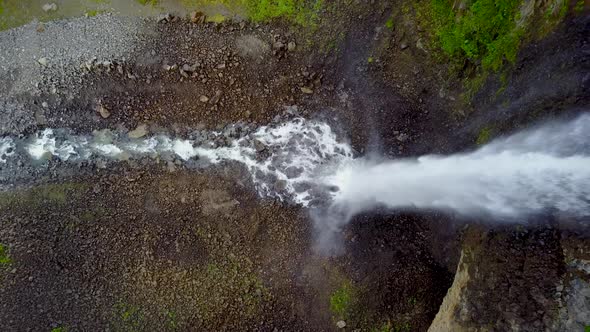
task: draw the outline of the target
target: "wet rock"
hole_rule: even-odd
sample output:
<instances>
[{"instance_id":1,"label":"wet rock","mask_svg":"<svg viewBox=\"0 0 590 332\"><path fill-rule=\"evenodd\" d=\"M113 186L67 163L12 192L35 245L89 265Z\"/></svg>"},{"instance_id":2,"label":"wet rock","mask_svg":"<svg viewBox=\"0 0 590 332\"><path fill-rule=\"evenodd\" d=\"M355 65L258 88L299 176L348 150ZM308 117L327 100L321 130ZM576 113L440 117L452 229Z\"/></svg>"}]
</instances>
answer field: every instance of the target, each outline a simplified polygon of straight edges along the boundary
<instances>
[{"instance_id":1,"label":"wet rock","mask_svg":"<svg viewBox=\"0 0 590 332\"><path fill-rule=\"evenodd\" d=\"M275 190L281 192L279 191L284 191L286 188L287 183L286 180L279 180L275 182L274 187Z\"/></svg>"},{"instance_id":2,"label":"wet rock","mask_svg":"<svg viewBox=\"0 0 590 332\"><path fill-rule=\"evenodd\" d=\"M293 186L294 190L298 193L301 193L311 189L311 185L309 183L305 182L300 182L293 184Z\"/></svg>"},{"instance_id":3,"label":"wet rock","mask_svg":"<svg viewBox=\"0 0 590 332\"><path fill-rule=\"evenodd\" d=\"M56 11L58 7L57 8L57 4L53 3L47 3L42 6L42 10L45 12L47 12Z\"/></svg>"},{"instance_id":4,"label":"wet rock","mask_svg":"<svg viewBox=\"0 0 590 332\"><path fill-rule=\"evenodd\" d=\"M298 177L302 174L304 170L300 167L290 166L285 171L285 176L286 174L287 178L292 179Z\"/></svg>"},{"instance_id":5,"label":"wet rock","mask_svg":"<svg viewBox=\"0 0 590 332\"><path fill-rule=\"evenodd\" d=\"M253 141L254 147L256 150L256 151L260 153L266 149L266 146L261 141L256 139L256 140Z\"/></svg>"},{"instance_id":6,"label":"wet rock","mask_svg":"<svg viewBox=\"0 0 590 332\"><path fill-rule=\"evenodd\" d=\"M107 109L102 105L98 105L97 110L97 111L101 116L101 117L105 119L109 118L111 114L109 110Z\"/></svg>"},{"instance_id":7,"label":"wet rock","mask_svg":"<svg viewBox=\"0 0 590 332\"><path fill-rule=\"evenodd\" d=\"M137 127L137 128L133 130L128 133L128 137L134 139L140 138L144 136L148 133L148 128L146 124L142 124Z\"/></svg>"}]
</instances>

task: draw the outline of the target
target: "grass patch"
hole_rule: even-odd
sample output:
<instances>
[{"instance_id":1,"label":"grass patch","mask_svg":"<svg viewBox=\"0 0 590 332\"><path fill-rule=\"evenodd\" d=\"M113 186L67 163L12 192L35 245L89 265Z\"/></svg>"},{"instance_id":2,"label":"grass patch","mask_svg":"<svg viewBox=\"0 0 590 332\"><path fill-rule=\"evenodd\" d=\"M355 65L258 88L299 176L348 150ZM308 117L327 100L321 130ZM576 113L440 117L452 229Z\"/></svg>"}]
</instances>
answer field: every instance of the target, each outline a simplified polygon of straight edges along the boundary
<instances>
[{"instance_id":1,"label":"grass patch","mask_svg":"<svg viewBox=\"0 0 590 332\"><path fill-rule=\"evenodd\" d=\"M340 287L335 291L334 291L330 297L330 309L334 316L338 319L343 319L347 318L350 314L351 308L353 304L354 296L354 290L351 281L344 281Z\"/></svg>"},{"instance_id":2,"label":"grass patch","mask_svg":"<svg viewBox=\"0 0 590 332\"><path fill-rule=\"evenodd\" d=\"M390 16L386 22L385 25L388 29L393 30L394 26L394 20L393 16Z\"/></svg>"},{"instance_id":3,"label":"grass patch","mask_svg":"<svg viewBox=\"0 0 590 332\"><path fill-rule=\"evenodd\" d=\"M146 6L148 5L153 6L159 5L158 4L159 0L135 0L140 4Z\"/></svg>"},{"instance_id":4,"label":"grass patch","mask_svg":"<svg viewBox=\"0 0 590 332\"><path fill-rule=\"evenodd\" d=\"M389 321L388 321L377 328L373 328L372 327L371 332L408 332L412 331L412 327L410 323L409 322L401 323L393 323Z\"/></svg>"},{"instance_id":5,"label":"grass patch","mask_svg":"<svg viewBox=\"0 0 590 332\"><path fill-rule=\"evenodd\" d=\"M578 14L582 13L585 7L585 1L583 0L578 0L575 5L574 8L574 12Z\"/></svg>"},{"instance_id":6,"label":"grass patch","mask_svg":"<svg viewBox=\"0 0 590 332\"><path fill-rule=\"evenodd\" d=\"M64 183L62 184L48 184L42 185L25 190L21 190L10 192L4 192L0 193L0 209L18 208L22 207L29 210L43 206L62 206L73 200L79 198L87 187L86 185L77 183Z\"/></svg>"},{"instance_id":7,"label":"grass patch","mask_svg":"<svg viewBox=\"0 0 590 332\"><path fill-rule=\"evenodd\" d=\"M12 260L9 255L8 252L8 251L4 244L0 244L0 267L3 267L11 264L12 262Z\"/></svg>"},{"instance_id":8,"label":"grass patch","mask_svg":"<svg viewBox=\"0 0 590 332\"><path fill-rule=\"evenodd\" d=\"M66 332L69 330L65 327L55 327L57 328L53 328L52 327L51 332Z\"/></svg>"},{"instance_id":9,"label":"grass patch","mask_svg":"<svg viewBox=\"0 0 590 332\"><path fill-rule=\"evenodd\" d=\"M198 9L208 6L215 5L223 5L229 10L234 12L243 13L253 22L267 22L276 19L283 19L291 23L306 27L316 27L319 19L319 11L323 8L324 4L323 0L182 0L182 4L187 8Z\"/></svg>"},{"instance_id":10,"label":"grass patch","mask_svg":"<svg viewBox=\"0 0 590 332\"><path fill-rule=\"evenodd\" d=\"M422 4L416 5L417 14L419 22L428 29L431 35L431 46L440 51L441 60L449 61L453 71L463 74L466 79L464 83L469 98L482 86L490 72L497 72L507 63L514 63L525 31L518 27L516 23L520 16L519 11L522 1L508 0L474 0L463 10L459 10L453 7L455 1L447 0L431 0Z\"/></svg>"},{"instance_id":11,"label":"grass patch","mask_svg":"<svg viewBox=\"0 0 590 332\"><path fill-rule=\"evenodd\" d=\"M476 144L479 145L483 145L487 143L491 140L493 132L492 128L488 127L485 127L481 129L476 140Z\"/></svg>"},{"instance_id":12,"label":"grass patch","mask_svg":"<svg viewBox=\"0 0 590 332\"><path fill-rule=\"evenodd\" d=\"M115 304L113 309L114 313L114 318L112 322L112 326L115 331L142 331L146 327L143 310L138 306L129 304L123 301L119 301L119 302Z\"/></svg>"}]
</instances>

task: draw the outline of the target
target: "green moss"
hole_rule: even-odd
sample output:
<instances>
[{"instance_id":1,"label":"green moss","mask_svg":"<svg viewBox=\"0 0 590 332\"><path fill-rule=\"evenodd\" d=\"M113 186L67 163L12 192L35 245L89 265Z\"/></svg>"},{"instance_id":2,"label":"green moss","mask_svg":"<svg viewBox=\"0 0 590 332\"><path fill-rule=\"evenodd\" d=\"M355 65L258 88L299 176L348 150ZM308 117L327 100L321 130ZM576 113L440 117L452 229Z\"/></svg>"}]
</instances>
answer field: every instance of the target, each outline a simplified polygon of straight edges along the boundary
<instances>
[{"instance_id":1,"label":"green moss","mask_svg":"<svg viewBox=\"0 0 590 332\"><path fill-rule=\"evenodd\" d=\"M66 183L62 184L48 184L42 185L25 190L22 190L10 192L4 192L0 193L0 209L17 208L23 207L30 210L42 206L50 206L54 205L61 206L79 197L87 187L87 185L75 183Z\"/></svg>"},{"instance_id":2,"label":"green moss","mask_svg":"<svg viewBox=\"0 0 590 332\"><path fill-rule=\"evenodd\" d=\"M267 22L276 19L283 19L291 23L307 27L315 27L319 18L319 13L323 6L323 0L182 0L182 4L187 8L192 9L201 9L208 6L216 6L221 5L225 7L228 11L241 14L245 14L249 19L255 22Z\"/></svg>"},{"instance_id":3,"label":"green moss","mask_svg":"<svg viewBox=\"0 0 590 332\"><path fill-rule=\"evenodd\" d=\"M166 310L165 313L166 319L166 323L167 327L171 330L177 330L179 325L177 319L177 317L176 312L168 310Z\"/></svg>"},{"instance_id":4,"label":"green moss","mask_svg":"<svg viewBox=\"0 0 590 332\"><path fill-rule=\"evenodd\" d=\"M155 6L157 5L159 1L157 0L135 0L142 5L147 6L145 5Z\"/></svg>"},{"instance_id":5,"label":"green moss","mask_svg":"<svg viewBox=\"0 0 590 332\"><path fill-rule=\"evenodd\" d=\"M338 319L344 319L348 317L350 313L354 298L354 290L351 282L347 280L343 282L341 286L335 291L334 291L330 297L330 309L334 316Z\"/></svg>"},{"instance_id":6,"label":"green moss","mask_svg":"<svg viewBox=\"0 0 590 332\"><path fill-rule=\"evenodd\" d=\"M374 62L374 58L372 57L368 57L367 62L370 64Z\"/></svg>"},{"instance_id":7,"label":"green moss","mask_svg":"<svg viewBox=\"0 0 590 332\"><path fill-rule=\"evenodd\" d=\"M129 304L121 300L113 306L113 319L111 323L113 330L118 331L142 331L146 326L143 310L138 306Z\"/></svg>"},{"instance_id":8,"label":"green moss","mask_svg":"<svg viewBox=\"0 0 590 332\"><path fill-rule=\"evenodd\" d=\"M12 263L12 259L10 257L6 248L3 244L0 244L0 267L6 266L11 264Z\"/></svg>"},{"instance_id":9,"label":"green moss","mask_svg":"<svg viewBox=\"0 0 590 332\"><path fill-rule=\"evenodd\" d=\"M393 16L390 16L386 22L385 25L388 29L393 29L394 27L394 20Z\"/></svg>"},{"instance_id":10,"label":"green moss","mask_svg":"<svg viewBox=\"0 0 590 332\"><path fill-rule=\"evenodd\" d=\"M399 323L393 323L389 321L388 321L377 328L375 328L371 329L371 332L408 332L412 331L412 328L410 323L409 322Z\"/></svg>"},{"instance_id":11,"label":"green moss","mask_svg":"<svg viewBox=\"0 0 590 332\"><path fill-rule=\"evenodd\" d=\"M574 8L574 12L578 14L583 12L583 11L585 7L585 1L583 0L578 0L575 5Z\"/></svg>"},{"instance_id":12,"label":"green moss","mask_svg":"<svg viewBox=\"0 0 590 332\"><path fill-rule=\"evenodd\" d=\"M66 332L69 330L65 327L55 327L57 328L53 328L52 327L51 332Z\"/></svg>"},{"instance_id":13,"label":"green moss","mask_svg":"<svg viewBox=\"0 0 590 332\"><path fill-rule=\"evenodd\" d=\"M482 145L485 144L491 140L493 132L492 128L488 127L485 127L481 129L476 140L476 144L478 145Z\"/></svg>"},{"instance_id":14,"label":"green moss","mask_svg":"<svg viewBox=\"0 0 590 332\"><path fill-rule=\"evenodd\" d=\"M480 89L490 72L497 72L507 63L514 63L523 37L524 31L515 24L519 18L519 11L522 1L506 0L472 0L464 11L459 11L453 7L454 1L448 0L431 0L416 7L420 24L428 28L432 37L431 47L440 50L443 59L450 62L456 72L467 70L464 74L468 78L464 81L468 99Z\"/></svg>"}]
</instances>

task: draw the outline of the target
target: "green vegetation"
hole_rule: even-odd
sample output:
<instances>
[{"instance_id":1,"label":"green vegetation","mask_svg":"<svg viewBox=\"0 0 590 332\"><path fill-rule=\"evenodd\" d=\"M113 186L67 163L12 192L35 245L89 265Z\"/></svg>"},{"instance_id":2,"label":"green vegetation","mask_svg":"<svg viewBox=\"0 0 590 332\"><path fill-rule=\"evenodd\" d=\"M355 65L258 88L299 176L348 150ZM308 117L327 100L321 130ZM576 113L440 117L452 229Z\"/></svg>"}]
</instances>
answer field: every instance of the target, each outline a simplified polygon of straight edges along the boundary
<instances>
[{"instance_id":1,"label":"green vegetation","mask_svg":"<svg viewBox=\"0 0 590 332\"><path fill-rule=\"evenodd\" d=\"M386 21L385 26L389 29L393 29L394 27L394 20L393 16L390 16L388 20Z\"/></svg>"},{"instance_id":2,"label":"green vegetation","mask_svg":"<svg viewBox=\"0 0 590 332\"><path fill-rule=\"evenodd\" d=\"M521 1L507 0L476 0L471 2L465 10L461 11L453 7L454 2L449 0L431 0L425 4L417 5L418 17L422 24L430 29L433 39L433 46L441 51L444 58L450 62L455 71L467 69L471 71L465 84L469 97L481 87L490 72L497 72L507 63L515 62L524 31L517 26Z\"/></svg>"},{"instance_id":3,"label":"green vegetation","mask_svg":"<svg viewBox=\"0 0 590 332\"><path fill-rule=\"evenodd\" d=\"M371 332L408 332L412 331L411 324L407 322L403 323L393 323L389 321L382 325L378 328L375 328L371 329Z\"/></svg>"},{"instance_id":4,"label":"green vegetation","mask_svg":"<svg viewBox=\"0 0 590 332\"><path fill-rule=\"evenodd\" d=\"M476 144L478 145L482 145L487 143L488 142L489 142L492 137L492 128L488 127L485 127L481 129L476 140Z\"/></svg>"},{"instance_id":5,"label":"green vegetation","mask_svg":"<svg viewBox=\"0 0 590 332\"><path fill-rule=\"evenodd\" d=\"M441 48L448 56L461 62L469 61L475 64L480 61L483 69L496 71L500 69L506 60L514 63L520 42L522 31L516 27L516 23L520 1L508 0L475 0L464 13L459 13L452 8L452 1L440 0L430 0L436 26L436 32Z\"/></svg>"},{"instance_id":6,"label":"green vegetation","mask_svg":"<svg viewBox=\"0 0 590 332\"><path fill-rule=\"evenodd\" d=\"M0 244L0 267L3 267L11 264L12 262L12 260L9 255L6 248L3 244Z\"/></svg>"},{"instance_id":7,"label":"green vegetation","mask_svg":"<svg viewBox=\"0 0 590 332\"><path fill-rule=\"evenodd\" d=\"M139 3L145 6L147 5L156 6L158 4L158 0L135 0Z\"/></svg>"},{"instance_id":8,"label":"green vegetation","mask_svg":"<svg viewBox=\"0 0 590 332\"><path fill-rule=\"evenodd\" d=\"M174 311L166 310L165 313L167 319L166 322L167 327L171 330L176 330L178 329L178 325L177 316L175 312Z\"/></svg>"},{"instance_id":9,"label":"green vegetation","mask_svg":"<svg viewBox=\"0 0 590 332\"><path fill-rule=\"evenodd\" d=\"M188 8L196 9L200 9L206 6L221 4L231 11L238 12L243 12L251 20L255 22L265 22L280 18L301 26L308 27L315 27L319 18L319 13L323 6L323 0L182 0L183 5Z\"/></svg>"},{"instance_id":10,"label":"green vegetation","mask_svg":"<svg viewBox=\"0 0 590 332\"><path fill-rule=\"evenodd\" d=\"M350 313L350 312L354 297L352 285L350 281L344 281L340 287L330 296L330 309L336 318L343 319L347 317Z\"/></svg>"},{"instance_id":11,"label":"green vegetation","mask_svg":"<svg viewBox=\"0 0 590 332\"><path fill-rule=\"evenodd\" d=\"M574 12L579 14L579 13L583 12L583 11L585 7L585 1L583 0L578 0L574 7Z\"/></svg>"},{"instance_id":12,"label":"green vegetation","mask_svg":"<svg viewBox=\"0 0 590 332\"><path fill-rule=\"evenodd\" d=\"M586 327L585 325L584 332L590 332L590 325L587 325Z\"/></svg>"},{"instance_id":13,"label":"green vegetation","mask_svg":"<svg viewBox=\"0 0 590 332\"><path fill-rule=\"evenodd\" d=\"M131 305L123 301L119 301L113 308L114 312L114 318L112 322L112 326L115 331L140 331L144 330L145 326L144 314L142 309L135 305Z\"/></svg>"},{"instance_id":14,"label":"green vegetation","mask_svg":"<svg viewBox=\"0 0 590 332\"><path fill-rule=\"evenodd\" d=\"M55 327L57 328L53 328L52 327L51 332L66 332L69 330L65 327Z\"/></svg>"},{"instance_id":15,"label":"green vegetation","mask_svg":"<svg viewBox=\"0 0 590 332\"><path fill-rule=\"evenodd\" d=\"M4 192L0 193L0 209L16 208L23 207L30 209L37 208L44 205L50 206L55 205L61 206L66 204L71 200L78 198L87 187L87 185L75 183L65 183L63 184L48 184L42 185L25 190L22 190L10 192Z\"/></svg>"}]
</instances>

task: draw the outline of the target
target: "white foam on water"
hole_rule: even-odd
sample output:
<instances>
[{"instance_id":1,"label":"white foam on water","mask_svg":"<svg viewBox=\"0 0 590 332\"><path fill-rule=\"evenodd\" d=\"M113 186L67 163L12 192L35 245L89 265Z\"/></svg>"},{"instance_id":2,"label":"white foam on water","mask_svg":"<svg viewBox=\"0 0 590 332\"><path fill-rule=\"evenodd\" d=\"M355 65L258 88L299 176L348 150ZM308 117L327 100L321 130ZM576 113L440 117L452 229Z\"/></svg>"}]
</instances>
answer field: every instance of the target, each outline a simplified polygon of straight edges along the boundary
<instances>
[{"instance_id":1,"label":"white foam on water","mask_svg":"<svg viewBox=\"0 0 590 332\"><path fill-rule=\"evenodd\" d=\"M174 155L186 162L194 158L205 159L214 165L224 161L234 161L244 164L252 174L260 195L292 200L307 207L311 199L308 190L297 190L297 185L314 179L326 163L337 163L341 160L352 159L352 151L349 145L338 140L335 134L326 123L297 118L277 125L262 126L249 135L234 139L224 146L215 148L210 146L211 142L200 144L192 140L176 138L160 135L139 139L122 138L107 130L95 131L92 136L80 136L64 135L52 129L46 129L34 136L26 145L25 150L33 160L44 160L52 156L64 161L85 160L97 156L115 159L122 159L128 157L155 157L163 154ZM207 133L215 140L223 135L219 132ZM273 183L283 181L282 188L277 190ZM263 153L257 153L256 145L263 146Z\"/></svg>"},{"instance_id":2,"label":"white foam on water","mask_svg":"<svg viewBox=\"0 0 590 332\"><path fill-rule=\"evenodd\" d=\"M332 249L334 235L356 214L380 205L395 209L405 208L452 210L459 214L473 216L490 215L499 220L519 221L521 217L545 211L558 211L569 216L584 217L590 216L590 114L586 113L573 120L548 124L507 137L498 139L472 152L444 156L428 155L417 158L375 161L365 157L353 160L345 160L331 173L317 180L327 185L336 186L340 189L333 193L331 204L321 211L316 211L314 219L320 232L319 247Z\"/></svg>"}]
</instances>

